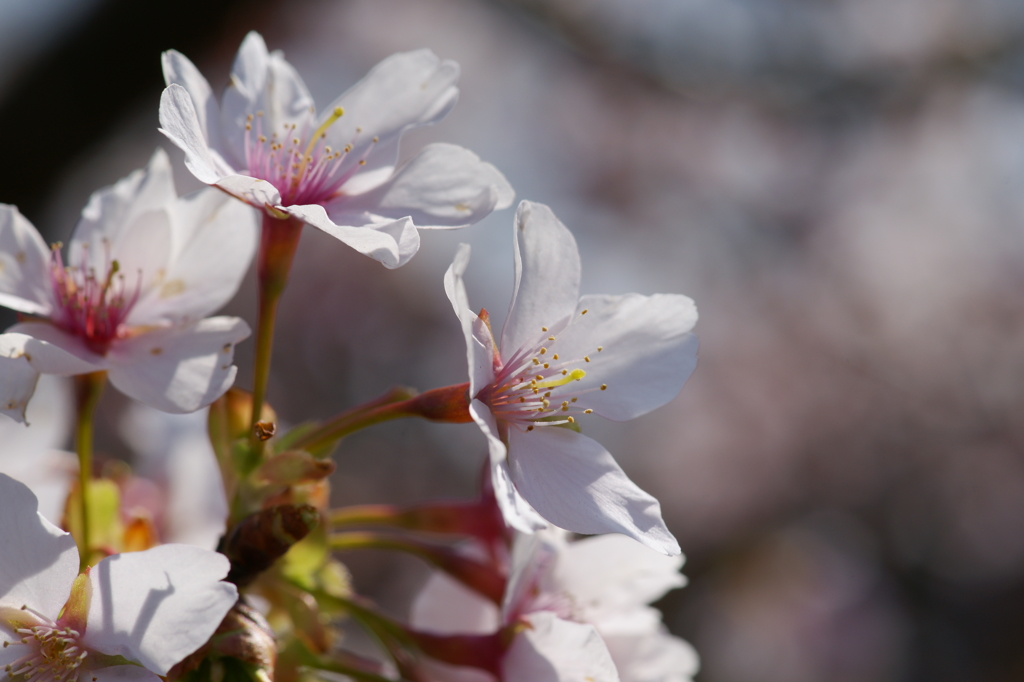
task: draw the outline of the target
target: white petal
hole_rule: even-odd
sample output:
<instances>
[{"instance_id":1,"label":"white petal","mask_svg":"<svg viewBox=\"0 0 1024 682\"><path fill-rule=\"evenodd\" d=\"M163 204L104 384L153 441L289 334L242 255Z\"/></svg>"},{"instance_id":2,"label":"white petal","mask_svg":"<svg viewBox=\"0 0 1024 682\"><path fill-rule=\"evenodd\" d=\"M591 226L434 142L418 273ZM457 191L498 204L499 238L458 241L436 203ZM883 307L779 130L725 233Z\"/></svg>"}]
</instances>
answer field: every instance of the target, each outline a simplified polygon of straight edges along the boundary
<instances>
[{"instance_id":1,"label":"white petal","mask_svg":"<svg viewBox=\"0 0 1024 682\"><path fill-rule=\"evenodd\" d=\"M696 366L698 343L691 331L698 317L693 300L683 295L663 294L648 296L629 294L621 296L585 296L581 298L572 324L560 332L551 350L566 358L591 358L578 366L588 373L580 382L571 384L572 395L579 395L579 406L593 409L602 416L617 420L628 420L660 407L676 396ZM600 390L601 384L607 384L607 390Z\"/></svg>"},{"instance_id":2,"label":"white petal","mask_svg":"<svg viewBox=\"0 0 1024 682\"><path fill-rule=\"evenodd\" d=\"M560 587L572 593L587 612L585 620L600 626L600 618L606 615L612 616L647 604L661 597L669 590L683 586L686 580L679 571L683 563L682 555L668 556L641 546L631 539L621 535L614 534L587 538L568 544L562 551L553 576Z\"/></svg>"},{"instance_id":3,"label":"white petal","mask_svg":"<svg viewBox=\"0 0 1024 682\"><path fill-rule=\"evenodd\" d=\"M111 186L98 190L92 194L73 233L68 258L70 266L80 267L83 259L82 246L87 243L91 244L86 262L100 273L105 273L111 259L119 259L124 273L130 278L134 276L133 268L147 266L152 258L144 258L137 263L131 260L134 251L146 252L143 241L139 239L138 232L146 232L151 229L159 231L162 227L150 227L151 218L143 218L148 214L163 214L167 206L177 198L169 159L163 149L156 149L146 168L135 171ZM153 235L155 239L163 239L163 235Z\"/></svg>"},{"instance_id":4,"label":"white petal","mask_svg":"<svg viewBox=\"0 0 1024 682\"><path fill-rule=\"evenodd\" d=\"M508 316L502 334L501 346L503 357L508 358L526 343L537 338L544 326L556 334L561 323L568 320L575 310L579 295L580 269L579 253L573 236L546 205L523 201L518 208L514 225L515 263L515 286Z\"/></svg>"},{"instance_id":5,"label":"white petal","mask_svg":"<svg viewBox=\"0 0 1024 682\"><path fill-rule=\"evenodd\" d=\"M184 87L172 83L162 92L159 111L160 131L186 153L185 164L195 177L206 184L214 184L220 179L235 172L219 153L211 148L205 136L191 97Z\"/></svg>"},{"instance_id":6,"label":"white petal","mask_svg":"<svg viewBox=\"0 0 1024 682\"><path fill-rule=\"evenodd\" d=\"M221 581L228 572L229 562L223 555L189 545L168 544L141 552L124 553L105 558L90 571L92 594L87 620L88 628L82 640L85 645L108 655L121 655L163 676L174 665L206 643L237 599L237 589L232 585Z\"/></svg>"},{"instance_id":7,"label":"white petal","mask_svg":"<svg viewBox=\"0 0 1024 682\"><path fill-rule=\"evenodd\" d=\"M509 578L502 605L503 618L506 623L511 623L526 613L538 610L535 604L536 599L543 588L543 580L550 571L556 558L556 549L547 540L545 530L535 534L519 534L514 538L509 569Z\"/></svg>"},{"instance_id":8,"label":"white petal","mask_svg":"<svg viewBox=\"0 0 1024 682\"><path fill-rule=\"evenodd\" d=\"M149 670L145 668L134 665L118 665L94 670L89 672L87 679L97 682L160 682L161 678ZM82 675L79 679L81 680L87 676Z\"/></svg>"},{"instance_id":9,"label":"white petal","mask_svg":"<svg viewBox=\"0 0 1024 682\"><path fill-rule=\"evenodd\" d=\"M545 519L558 526L578 533L595 534L614 532L629 536L662 553L672 555L680 553L678 543L665 526L658 501L642 490L627 477L609 453L596 441L567 429L556 427L541 427L529 432L510 428L509 463L513 481L521 494Z\"/></svg>"},{"instance_id":10,"label":"white petal","mask_svg":"<svg viewBox=\"0 0 1024 682\"><path fill-rule=\"evenodd\" d=\"M218 188L254 207L269 211L273 207L279 206L281 200L280 193L274 185L269 182L244 175L226 175L214 183Z\"/></svg>"},{"instance_id":11,"label":"white petal","mask_svg":"<svg viewBox=\"0 0 1024 682\"><path fill-rule=\"evenodd\" d=\"M492 602L442 572L433 572L421 589L410 608L410 625L417 630L441 634L487 634L495 632L500 625L498 608Z\"/></svg>"},{"instance_id":12,"label":"white petal","mask_svg":"<svg viewBox=\"0 0 1024 682\"><path fill-rule=\"evenodd\" d=\"M522 533L531 533L548 527L547 521L536 512L530 504L526 501L513 484L506 461L492 462L491 467L492 482L498 506L507 525Z\"/></svg>"},{"instance_id":13,"label":"white petal","mask_svg":"<svg viewBox=\"0 0 1024 682\"><path fill-rule=\"evenodd\" d=\"M52 308L49 264L50 260L50 251L34 226L12 205L0 204L0 305L25 313L47 316Z\"/></svg>"},{"instance_id":14,"label":"white petal","mask_svg":"<svg viewBox=\"0 0 1024 682\"><path fill-rule=\"evenodd\" d=\"M503 679L509 682L602 682L618 682L619 677L606 646L592 626L562 620L549 612L537 612L528 617L530 627L522 631L513 641L503 660Z\"/></svg>"},{"instance_id":15,"label":"white petal","mask_svg":"<svg viewBox=\"0 0 1024 682\"><path fill-rule=\"evenodd\" d=\"M43 322L27 322L14 325L4 334L0 336L0 357L25 357L38 373L64 376L78 375L106 369L107 364L105 359L86 348L79 337L67 333L51 324Z\"/></svg>"},{"instance_id":16,"label":"white petal","mask_svg":"<svg viewBox=\"0 0 1024 682\"><path fill-rule=\"evenodd\" d=\"M38 498L38 510L45 518L55 524L60 523L70 487L77 474L77 459L73 454L53 449L64 446L72 424L73 410L69 382L62 377L40 376L36 389L36 396L26 411L26 424L18 424L11 421L0 420L0 471L26 484ZM0 387L9 391L6 377L0 376ZM5 361L0 360L0 374Z\"/></svg>"},{"instance_id":17,"label":"white petal","mask_svg":"<svg viewBox=\"0 0 1024 682\"><path fill-rule=\"evenodd\" d=\"M440 228L461 227L476 223L494 210L509 207L514 196L514 192L504 176L491 164L481 161L475 153L455 145L437 143L429 145L395 173L389 180L373 190L360 195L344 197L344 210L369 213L393 219L410 216L418 228Z\"/></svg>"},{"instance_id":18,"label":"white petal","mask_svg":"<svg viewBox=\"0 0 1024 682\"><path fill-rule=\"evenodd\" d=\"M366 163L355 177L344 186L345 192L356 193L364 191L372 185L359 177L370 175L383 181L390 173L374 172L394 167L397 159L398 138L403 131L411 127L433 123L443 118L457 102L458 90L455 85L459 75L459 66L454 62L441 60L429 50L394 54L377 64L367 75L324 110L323 116L328 116L340 105L345 114L327 130L327 144L340 150L348 144L354 145L339 170L342 175L356 168L359 160L365 159Z\"/></svg>"},{"instance_id":19,"label":"white petal","mask_svg":"<svg viewBox=\"0 0 1024 682\"><path fill-rule=\"evenodd\" d=\"M446 272L444 280L445 291L460 321L467 348L467 357L470 380L470 395L474 397L480 389L494 381L494 341L489 329L470 308L463 278L470 256L470 245L461 243L457 250L452 264Z\"/></svg>"},{"instance_id":20,"label":"white petal","mask_svg":"<svg viewBox=\"0 0 1024 682\"><path fill-rule=\"evenodd\" d=\"M148 296L154 288L160 285L167 267L173 243L171 217L166 207L158 211L147 212L137 216L119 237L118 241L111 246L108 258L118 261L125 292L130 293L138 286L140 299ZM135 305L124 322L130 326L149 323L144 308ZM93 241L90 245L90 254L96 254L104 250L103 242ZM73 245L82 248L82 242L73 241ZM97 272L105 272L105 265Z\"/></svg>"},{"instance_id":21,"label":"white petal","mask_svg":"<svg viewBox=\"0 0 1024 682\"><path fill-rule=\"evenodd\" d=\"M221 104L221 127L224 144L240 168L245 166L245 127L251 114L254 118L251 136L262 134L269 138L276 132L279 136L290 133L290 126L295 125L297 134L304 139L314 119L314 102L301 78L280 52L268 53L264 40L257 32L250 32L244 39L234 62L228 87L224 93ZM262 120L256 121L258 115Z\"/></svg>"},{"instance_id":22,"label":"white petal","mask_svg":"<svg viewBox=\"0 0 1024 682\"><path fill-rule=\"evenodd\" d=\"M391 222L355 227L336 224L328 215L323 206L317 205L277 207L289 214L331 235L359 252L381 262L386 268L396 268L406 263L419 250L419 236L411 220L407 218Z\"/></svg>"},{"instance_id":23,"label":"white petal","mask_svg":"<svg viewBox=\"0 0 1024 682\"><path fill-rule=\"evenodd\" d=\"M0 605L17 608L26 605L54 622L67 599L79 568L79 554L72 537L49 522L38 513L36 497L25 485L0 473L0 547L4 547L0 559Z\"/></svg>"},{"instance_id":24,"label":"white petal","mask_svg":"<svg viewBox=\"0 0 1024 682\"><path fill-rule=\"evenodd\" d=\"M215 189L209 188L177 200L171 207L170 216L174 241L168 266L160 279L136 303L131 316L131 324L183 323L194 321L216 311L233 297L247 271L255 251L257 240L257 214L253 209Z\"/></svg>"},{"instance_id":25,"label":"white petal","mask_svg":"<svg viewBox=\"0 0 1024 682\"><path fill-rule=\"evenodd\" d=\"M173 49L164 52L161 56L165 85L177 84L184 88L191 99L197 118L202 138L206 140L210 148L219 149L220 127L220 110L209 83L191 61L182 54Z\"/></svg>"},{"instance_id":26,"label":"white petal","mask_svg":"<svg viewBox=\"0 0 1024 682\"><path fill-rule=\"evenodd\" d=\"M26 423L26 410L35 391L40 373L32 367L20 349L22 344L13 344L16 350L10 351L7 337L13 336L11 334L0 335L0 413L21 424ZM0 420L0 427L9 427L11 423ZM3 354L12 351L13 356Z\"/></svg>"},{"instance_id":27,"label":"white petal","mask_svg":"<svg viewBox=\"0 0 1024 682\"><path fill-rule=\"evenodd\" d=\"M629 682L690 682L699 669L699 656L690 644L663 631L643 636L625 637L602 634L611 656L623 679Z\"/></svg>"},{"instance_id":28,"label":"white petal","mask_svg":"<svg viewBox=\"0 0 1024 682\"><path fill-rule=\"evenodd\" d=\"M241 318L213 317L184 328L178 327L151 331L115 344L107 355L110 363L109 378L112 384L129 396L154 408L173 413L192 412L211 403L223 394L233 383L236 369L232 364L234 345L250 334L249 326Z\"/></svg>"}]
</instances>

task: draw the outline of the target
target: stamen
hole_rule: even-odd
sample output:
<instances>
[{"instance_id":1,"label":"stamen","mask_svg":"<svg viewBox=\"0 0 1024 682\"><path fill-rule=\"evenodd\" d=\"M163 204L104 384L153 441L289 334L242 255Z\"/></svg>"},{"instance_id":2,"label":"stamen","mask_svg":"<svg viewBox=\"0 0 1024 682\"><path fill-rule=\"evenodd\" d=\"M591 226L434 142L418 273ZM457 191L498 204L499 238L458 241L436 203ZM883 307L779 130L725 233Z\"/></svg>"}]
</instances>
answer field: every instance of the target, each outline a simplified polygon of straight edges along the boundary
<instances>
[{"instance_id":1,"label":"stamen","mask_svg":"<svg viewBox=\"0 0 1024 682\"><path fill-rule=\"evenodd\" d=\"M578 381L586 376L586 372L581 369L573 369L566 377L542 381L543 377L538 376L537 380L538 380L537 386L541 388L552 388L565 385L566 384L573 380Z\"/></svg>"}]
</instances>

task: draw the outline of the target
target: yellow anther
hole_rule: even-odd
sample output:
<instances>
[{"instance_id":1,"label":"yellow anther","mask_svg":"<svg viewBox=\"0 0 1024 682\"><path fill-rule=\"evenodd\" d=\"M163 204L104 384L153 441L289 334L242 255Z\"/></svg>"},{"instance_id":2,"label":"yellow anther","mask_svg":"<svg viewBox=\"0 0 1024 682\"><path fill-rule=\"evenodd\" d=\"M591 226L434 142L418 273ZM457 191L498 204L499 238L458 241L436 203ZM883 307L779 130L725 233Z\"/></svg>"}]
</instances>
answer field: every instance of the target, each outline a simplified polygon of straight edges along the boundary
<instances>
[{"instance_id":1,"label":"yellow anther","mask_svg":"<svg viewBox=\"0 0 1024 682\"><path fill-rule=\"evenodd\" d=\"M361 128L363 127L359 126L356 128L356 132L359 133L361 133L363 129Z\"/></svg>"},{"instance_id":2,"label":"yellow anther","mask_svg":"<svg viewBox=\"0 0 1024 682\"><path fill-rule=\"evenodd\" d=\"M365 159L361 159L359 162L359 166L360 164L361 166L366 164L366 160Z\"/></svg>"},{"instance_id":3,"label":"yellow anther","mask_svg":"<svg viewBox=\"0 0 1024 682\"><path fill-rule=\"evenodd\" d=\"M351 151L352 149L352 145L350 144L346 144L345 148L344 146L344 151L347 153Z\"/></svg>"},{"instance_id":4,"label":"yellow anther","mask_svg":"<svg viewBox=\"0 0 1024 682\"><path fill-rule=\"evenodd\" d=\"M586 414L590 414L594 411L591 409L585 409L584 412Z\"/></svg>"},{"instance_id":5,"label":"yellow anther","mask_svg":"<svg viewBox=\"0 0 1024 682\"><path fill-rule=\"evenodd\" d=\"M551 392L549 391L547 393L546 391L544 395L545 397L549 397L551 396Z\"/></svg>"},{"instance_id":6,"label":"yellow anther","mask_svg":"<svg viewBox=\"0 0 1024 682\"><path fill-rule=\"evenodd\" d=\"M261 144L265 144L267 140L266 136L262 135L259 135L257 139Z\"/></svg>"},{"instance_id":7,"label":"yellow anther","mask_svg":"<svg viewBox=\"0 0 1024 682\"><path fill-rule=\"evenodd\" d=\"M600 390L604 391L605 390L607 389L607 384L602 384L600 388Z\"/></svg>"},{"instance_id":8,"label":"yellow anther","mask_svg":"<svg viewBox=\"0 0 1024 682\"><path fill-rule=\"evenodd\" d=\"M545 347L541 347L539 354L543 355L544 354L548 351L547 350Z\"/></svg>"},{"instance_id":9,"label":"yellow anther","mask_svg":"<svg viewBox=\"0 0 1024 682\"><path fill-rule=\"evenodd\" d=\"M548 328L546 327L542 327L542 332L547 332L548 330Z\"/></svg>"},{"instance_id":10,"label":"yellow anther","mask_svg":"<svg viewBox=\"0 0 1024 682\"><path fill-rule=\"evenodd\" d=\"M548 339L550 341L554 341L557 339L553 336L549 336ZM546 332L546 329L545 330Z\"/></svg>"},{"instance_id":11,"label":"yellow anther","mask_svg":"<svg viewBox=\"0 0 1024 682\"><path fill-rule=\"evenodd\" d=\"M564 385L574 380L579 380L586 376L586 372L580 369L573 369L568 375L561 378L546 380L548 381L539 381L537 385L541 388L553 388ZM539 379L543 377L538 377Z\"/></svg>"},{"instance_id":12,"label":"yellow anther","mask_svg":"<svg viewBox=\"0 0 1024 682\"><path fill-rule=\"evenodd\" d=\"M343 107L339 106L333 110L332 115L335 119L339 118L344 115L344 111Z\"/></svg>"},{"instance_id":13,"label":"yellow anther","mask_svg":"<svg viewBox=\"0 0 1024 682\"><path fill-rule=\"evenodd\" d=\"M575 423L575 419L571 416L570 416L567 418L569 423Z\"/></svg>"},{"instance_id":14,"label":"yellow anther","mask_svg":"<svg viewBox=\"0 0 1024 682\"><path fill-rule=\"evenodd\" d=\"M587 362L589 362L591 361L589 357L590 356L584 356L584 360Z\"/></svg>"},{"instance_id":15,"label":"yellow anther","mask_svg":"<svg viewBox=\"0 0 1024 682\"><path fill-rule=\"evenodd\" d=\"M519 400L522 404L523 403L526 401L526 398L524 397L520 397Z\"/></svg>"},{"instance_id":16,"label":"yellow anther","mask_svg":"<svg viewBox=\"0 0 1024 682\"><path fill-rule=\"evenodd\" d=\"M535 379L538 383L544 379L543 375L536 375ZM540 387L546 387L539 384L536 385Z\"/></svg>"},{"instance_id":17,"label":"yellow anther","mask_svg":"<svg viewBox=\"0 0 1024 682\"><path fill-rule=\"evenodd\" d=\"M379 138L378 136L374 136L372 140L374 142L372 143L376 143L379 142Z\"/></svg>"},{"instance_id":18,"label":"yellow anther","mask_svg":"<svg viewBox=\"0 0 1024 682\"><path fill-rule=\"evenodd\" d=\"M558 354L554 354L552 357L553 360L558 360L559 358Z\"/></svg>"},{"instance_id":19,"label":"yellow anther","mask_svg":"<svg viewBox=\"0 0 1024 682\"><path fill-rule=\"evenodd\" d=\"M571 402L573 403L577 402L578 398L577 397L573 397L572 399L571 397Z\"/></svg>"},{"instance_id":20,"label":"yellow anther","mask_svg":"<svg viewBox=\"0 0 1024 682\"><path fill-rule=\"evenodd\" d=\"M548 369L549 367L549 363L544 363L543 366L543 368Z\"/></svg>"},{"instance_id":21,"label":"yellow anther","mask_svg":"<svg viewBox=\"0 0 1024 682\"><path fill-rule=\"evenodd\" d=\"M531 431L535 428L533 427L535 426L531 425L527 427L527 431Z\"/></svg>"},{"instance_id":22,"label":"yellow anther","mask_svg":"<svg viewBox=\"0 0 1024 682\"><path fill-rule=\"evenodd\" d=\"M564 369L560 371L562 375L566 375L568 372L569 371Z\"/></svg>"},{"instance_id":23,"label":"yellow anther","mask_svg":"<svg viewBox=\"0 0 1024 682\"><path fill-rule=\"evenodd\" d=\"M533 362L535 365L539 365L540 364L540 360L537 358L533 358Z\"/></svg>"},{"instance_id":24,"label":"yellow anther","mask_svg":"<svg viewBox=\"0 0 1024 682\"><path fill-rule=\"evenodd\" d=\"M597 348L598 352L604 351L603 350L603 346L598 346Z\"/></svg>"},{"instance_id":25,"label":"yellow anther","mask_svg":"<svg viewBox=\"0 0 1024 682\"><path fill-rule=\"evenodd\" d=\"M581 315L583 315L587 314L588 310L589 309L583 309L585 310L581 311Z\"/></svg>"},{"instance_id":26,"label":"yellow anther","mask_svg":"<svg viewBox=\"0 0 1024 682\"><path fill-rule=\"evenodd\" d=\"M252 129L252 128L251 124L247 123L246 122L245 129L247 131L251 131Z\"/></svg>"}]
</instances>

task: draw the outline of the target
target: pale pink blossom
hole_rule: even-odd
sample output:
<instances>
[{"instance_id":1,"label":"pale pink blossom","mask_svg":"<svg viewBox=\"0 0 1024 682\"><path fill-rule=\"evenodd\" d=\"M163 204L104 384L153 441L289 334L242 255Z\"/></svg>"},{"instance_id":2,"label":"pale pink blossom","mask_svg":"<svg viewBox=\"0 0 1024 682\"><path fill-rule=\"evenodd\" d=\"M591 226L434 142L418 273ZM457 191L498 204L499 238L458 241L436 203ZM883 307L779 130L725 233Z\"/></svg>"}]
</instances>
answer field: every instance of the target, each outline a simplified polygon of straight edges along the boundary
<instances>
[{"instance_id":1,"label":"pale pink blossom","mask_svg":"<svg viewBox=\"0 0 1024 682\"><path fill-rule=\"evenodd\" d=\"M166 87L160 103L161 131L185 152L187 168L201 181L216 186L277 218L295 218L322 230L391 268L404 264L419 248L418 228L453 228L475 223L494 210L509 206L515 193L500 172L468 150L449 144L431 144L397 169L399 139L404 130L441 121L457 102L459 67L454 61L443 61L428 50L395 54L380 63L318 116L305 83L279 51L269 52L262 37L253 31L245 37L232 68L229 84L218 105L208 82L185 56L171 49L162 56Z\"/></svg>"},{"instance_id":2,"label":"pale pink blossom","mask_svg":"<svg viewBox=\"0 0 1024 682\"><path fill-rule=\"evenodd\" d=\"M558 529L516 538L511 577L501 609L443 573L433 574L412 606L411 625L418 630L448 635L467 634L485 635L502 629L514 637L500 660L501 682L572 682L587 678L633 682L690 682L698 667L698 658L690 645L666 631L658 611L648 605L669 590L686 584L680 572L682 556L668 557L637 545L633 540L617 535L595 537L569 543ZM436 666L447 679L486 680L492 677L480 670L451 666Z\"/></svg>"},{"instance_id":3,"label":"pale pink blossom","mask_svg":"<svg viewBox=\"0 0 1024 682\"><path fill-rule=\"evenodd\" d=\"M255 221L252 212L219 192L208 190L178 198L166 154L158 149L148 166L92 196L73 234L65 261L59 247L49 248L36 230L13 206L0 205L0 304L30 316L0 336L0 375L6 415L21 419L38 374L71 375L105 371L114 386L136 400L167 412L190 412L210 403L231 386L237 370L232 364L234 345L250 334L245 321L232 317L206 317L233 297L255 252Z\"/></svg>"},{"instance_id":4,"label":"pale pink blossom","mask_svg":"<svg viewBox=\"0 0 1024 682\"><path fill-rule=\"evenodd\" d=\"M604 447L581 433L594 414L614 420L629 420L663 405L677 395L696 364L697 341L691 331L698 317L693 301L682 294L579 296L580 259L574 238L546 205L521 202L514 226L515 258L515 291L499 345L487 320L472 313L462 278L469 261L469 247L462 244L445 278L446 290L460 320L467 343L472 416L488 438L496 497L509 524L526 533L551 523L581 534L622 533L666 554L679 554L680 548L662 520L659 502L631 481Z\"/></svg>"},{"instance_id":5,"label":"pale pink blossom","mask_svg":"<svg viewBox=\"0 0 1024 682\"><path fill-rule=\"evenodd\" d=\"M164 545L147 551L115 555L103 559L79 580L79 555L72 537L51 524L37 512L36 498L26 486L0 473L0 565L0 680L24 680L32 682L158 682L173 666L205 644L239 596L235 587L222 581L230 566L225 556L189 545Z\"/></svg>"}]
</instances>

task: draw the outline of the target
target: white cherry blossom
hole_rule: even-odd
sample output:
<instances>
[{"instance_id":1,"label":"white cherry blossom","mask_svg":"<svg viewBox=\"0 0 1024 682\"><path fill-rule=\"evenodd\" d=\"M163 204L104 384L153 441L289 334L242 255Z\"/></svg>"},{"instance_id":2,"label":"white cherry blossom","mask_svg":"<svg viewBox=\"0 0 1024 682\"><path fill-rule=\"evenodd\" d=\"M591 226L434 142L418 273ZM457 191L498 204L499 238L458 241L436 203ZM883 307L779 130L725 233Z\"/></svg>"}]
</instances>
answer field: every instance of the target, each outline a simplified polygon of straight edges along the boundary
<instances>
[{"instance_id":1,"label":"white cherry blossom","mask_svg":"<svg viewBox=\"0 0 1024 682\"><path fill-rule=\"evenodd\" d=\"M471 312L462 278L469 261L469 247L462 244L445 278L446 291L461 321L469 352L471 415L488 438L496 496L509 525L527 533L551 523L578 533L595 534L617 531L666 554L679 554L680 548L662 520L659 502L635 485L601 445L576 430L595 414L614 420L628 420L659 407L675 397L696 365L697 340L691 331L698 317L693 301L684 295L579 295L580 261L574 238L547 206L523 201L515 219L515 289L500 344L494 339L488 320Z\"/></svg>"},{"instance_id":2,"label":"white cherry blossom","mask_svg":"<svg viewBox=\"0 0 1024 682\"><path fill-rule=\"evenodd\" d=\"M410 616L413 628L443 634L490 634L503 627L516 633L500 664L502 682L566 682L584 679L620 679L624 682L690 682L698 667L697 655L688 643L667 633L658 611L647 605L669 590L686 584L680 572L682 556L668 557L637 545L632 540L618 535L595 537L569 543L559 529L517 538L514 551L512 573L501 608L441 572L433 573L414 603ZM482 671L453 666L444 670L445 679L488 679Z\"/></svg>"},{"instance_id":3,"label":"white cherry blossom","mask_svg":"<svg viewBox=\"0 0 1024 682\"><path fill-rule=\"evenodd\" d=\"M269 52L261 35L251 31L243 41L232 69L230 82L218 106L209 83L186 57L172 49L162 55L166 87L160 102L161 131L186 153L186 166L201 181L216 186L277 218L292 217L320 229L391 268L404 264L419 248L418 228L458 228L475 223L494 210L509 207L515 193L500 172L468 150L451 144L430 144L397 170L399 137L407 129L440 121L457 101L459 66L426 50L391 55L317 116L313 100L299 75L279 51Z\"/></svg>"},{"instance_id":4,"label":"white cherry blossom","mask_svg":"<svg viewBox=\"0 0 1024 682\"><path fill-rule=\"evenodd\" d=\"M24 680L28 682L157 682L170 668L204 644L236 601L237 588L222 581L230 566L225 556L189 545L164 545L147 551L109 556L78 577L79 555L72 537L51 524L36 511L36 498L25 485L0 474L0 567L0 680Z\"/></svg>"},{"instance_id":5,"label":"white cherry blossom","mask_svg":"<svg viewBox=\"0 0 1024 682\"><path fill-rule=\"evenodd\" d=\"M158 149L147 167L92 195L72 236L66 264L59 248L49 248L36 230L13 206L0 205L0 304L31 316L0 336L0 375L6 415L22 420L38 374L71 375L106 371L112 384L134 399L167 412L191 412L213 401L232 385L237 370L232 364L234 345L250 334L245 321L232 317L205 317L226 303L236 291L255 251L256 233L253 212L219 192L209 189L181 198L176 195L167 154Z\"/></svg>"}]
</instances>

